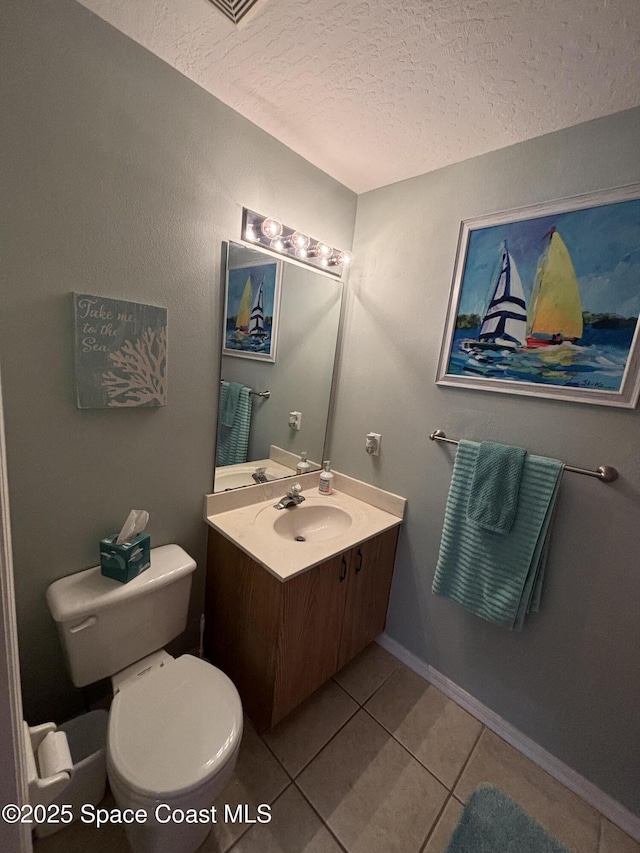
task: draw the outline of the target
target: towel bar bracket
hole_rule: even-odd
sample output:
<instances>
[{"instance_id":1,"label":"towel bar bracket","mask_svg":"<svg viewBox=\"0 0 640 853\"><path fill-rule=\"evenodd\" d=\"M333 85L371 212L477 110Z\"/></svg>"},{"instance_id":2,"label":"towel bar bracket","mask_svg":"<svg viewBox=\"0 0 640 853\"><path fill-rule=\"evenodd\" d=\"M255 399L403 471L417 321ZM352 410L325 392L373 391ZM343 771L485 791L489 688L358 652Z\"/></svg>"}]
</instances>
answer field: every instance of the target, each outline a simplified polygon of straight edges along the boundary
<instances>
[{"instance_id":1,"label":"towel bar bracket","mask_svg":"<svg viewBox=\"0 0 640 853\"><path fill-rule=\"evenodd\" d=\"M576 467L575 466L565 465L565 470L571 472L593 477L607 483L615 481L618 477L618 471L614 467L608 466L599 466L595 471ZM430 440L458 445L459 441L447 437L443 430L437 429L429 435Z\"/></svg>"}]
</instances>

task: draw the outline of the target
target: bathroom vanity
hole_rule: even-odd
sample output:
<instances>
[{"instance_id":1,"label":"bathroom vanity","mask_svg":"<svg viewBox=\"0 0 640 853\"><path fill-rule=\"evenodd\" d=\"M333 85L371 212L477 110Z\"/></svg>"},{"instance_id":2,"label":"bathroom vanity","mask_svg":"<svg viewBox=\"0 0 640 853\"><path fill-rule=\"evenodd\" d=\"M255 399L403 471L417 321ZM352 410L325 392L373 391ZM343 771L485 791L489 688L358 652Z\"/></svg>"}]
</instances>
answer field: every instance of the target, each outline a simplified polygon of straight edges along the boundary
<instances>
[{"instance_id":1,"label":"bathroom vanity","mask_svg":"<svg viewBox=\"0 0 640 853\"><path fill-rule=\"evenodd\" d=\"M310 695L384 630L399 529L404 509L405 500L336 473L336 492L330 497L317 495L318 472L298 477L307 501L290 509L278 510L273 506L287 486L270 482L234 494L208 496L205 514L209 529L205 615L205 650L207 657L229 675L240 693L245 711L260 732L273 726Z\"/></svg>"}]
</instances>

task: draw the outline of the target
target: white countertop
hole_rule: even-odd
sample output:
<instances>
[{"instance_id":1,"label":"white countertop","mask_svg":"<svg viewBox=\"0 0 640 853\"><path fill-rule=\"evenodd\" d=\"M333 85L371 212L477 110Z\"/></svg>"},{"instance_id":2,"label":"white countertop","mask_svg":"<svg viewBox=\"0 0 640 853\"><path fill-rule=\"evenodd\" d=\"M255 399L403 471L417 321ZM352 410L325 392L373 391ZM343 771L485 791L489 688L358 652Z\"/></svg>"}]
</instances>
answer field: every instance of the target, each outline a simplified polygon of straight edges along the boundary
<instances>
[{"instance_id":1,"label":"white countertop","mask_svg":"<svg viewBox=\"0 0 640 853\"><path fill-rule=\"evenodd\" d=\"M314 472L290 480L252 486L232 492L207 495L205 501L205 519L209 525L231 541L280 580L285 581L384 531L401 524L406 503L406 499L335 472L333 495L319 495L318 488L319 472ZM271 525L286 513L293 513L306 506L332 506L344 510L351 517L351 524L347 529L328 539L300 542L278 535ZM294 482L299 482L303 489L301 493L306 499L299 507L278 510L273 506L288 490Z\"/></svg>"}]
</instances>

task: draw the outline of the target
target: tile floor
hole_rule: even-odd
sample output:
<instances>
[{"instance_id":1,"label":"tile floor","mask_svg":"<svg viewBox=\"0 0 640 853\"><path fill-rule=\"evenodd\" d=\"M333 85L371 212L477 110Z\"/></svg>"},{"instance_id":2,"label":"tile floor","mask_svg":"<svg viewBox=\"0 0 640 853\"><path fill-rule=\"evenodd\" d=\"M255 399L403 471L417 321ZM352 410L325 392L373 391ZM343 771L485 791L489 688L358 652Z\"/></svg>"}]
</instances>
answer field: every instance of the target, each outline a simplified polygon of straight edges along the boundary
<instances>
[{"instance_id":1,"label":"tile floor","mask_svg":"<svg viewBox=\"0 0 640 853\"><path fill-rule=\"evenodd\" d=\"M575 853L640 853L640 846L580 799L376 644L372 645L276 727L260 737L247 720L235 777L217 804L221 815L224 804L248 804L252 813L259 803L271 804L272 821L266 824L217 823L198 853L422 853L444 853L467 797L481 780L496 783ZM35 853L130 853L123 831L115 825L96 830L77 824L35 844Z\"/></svg>"}]
</instances>

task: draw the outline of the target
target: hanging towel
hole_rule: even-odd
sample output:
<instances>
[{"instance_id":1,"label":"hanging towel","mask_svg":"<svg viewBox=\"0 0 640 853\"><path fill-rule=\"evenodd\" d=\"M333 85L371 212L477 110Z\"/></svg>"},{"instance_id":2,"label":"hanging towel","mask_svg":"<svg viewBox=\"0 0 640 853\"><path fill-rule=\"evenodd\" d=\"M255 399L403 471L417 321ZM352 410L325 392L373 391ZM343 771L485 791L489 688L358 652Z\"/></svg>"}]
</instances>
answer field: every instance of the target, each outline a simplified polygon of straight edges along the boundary
<instances>
[{"instance_id":1,"label":"hanging towel","mask_svg":"<svg viewBox=\"0 0 640 853\"><path fill-rule=\"evenodd\" d=\"M240 393L243 387L242 384L235 382L226 383L226 398L224 408L220 407L220 415L221 423L226 427L232 428L234 424Z\"/></svg>"},{"instance_id":2,"label":"hanging towel","mask_svg":"<svg viewBox=\"0 0 640 853\"><path fill-rule=\"evenodd\" d=\"M507 533L511 530L516 515L521 478L526 452L523 448L515 447L489 442L482 442L479 447L472 480L467 508L467 518L485 528L500 533Z\"/></svg>"},{"instance_id":3,"label":"hanging towel","mask_svg":"<svg viewBox=\"0 0 640 853\"><path fill-rule=\"evenodd\" d=\"M227 413L227 406L230 389L230 385L239 384L222 381L220 390L219 411L219 421L216 456L216 465L221 466L246 462L251 421L252 400L249 387L240 386L237 400L234 408L235 414L231 426L226 425L225 420L229 420Z\"/></svg>"},{"instance_id":4,"label":"hanging towel","mask_svg":"<svg viewBox=\"0 0 640 853\"><path fill-rule=\"evenodd\" d=\"M547 551L547 542L553 510L564 465L558 460L526 454L522 470L517 510L511 530L505 535L488 530L467 519L467 509L479 448L479 443L461 440L458 447L445 514L440 551L433 584L433 592L453 600L477 615L492 622L520 630L526 614L538 610Z\"/></svg>"}]
</instances>

